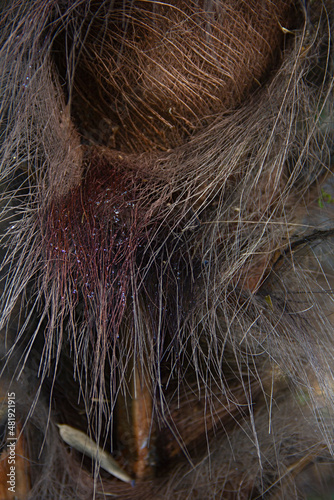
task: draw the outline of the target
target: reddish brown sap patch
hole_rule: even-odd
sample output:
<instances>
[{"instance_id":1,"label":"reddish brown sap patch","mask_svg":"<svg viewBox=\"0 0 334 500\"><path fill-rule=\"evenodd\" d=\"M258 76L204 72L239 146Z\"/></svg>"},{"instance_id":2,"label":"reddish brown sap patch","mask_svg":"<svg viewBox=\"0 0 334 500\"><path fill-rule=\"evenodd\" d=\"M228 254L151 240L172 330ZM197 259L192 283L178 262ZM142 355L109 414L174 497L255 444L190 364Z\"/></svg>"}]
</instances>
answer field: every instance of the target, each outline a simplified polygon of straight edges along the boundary
<instances>
[{"instance_id":1,"label":"reddish brown sap patch","mask_svg":"<svg viewBox=\"0 0 334 500\"><path fill-rule=\"evenodd\" d=\"M80 299L88 309L98 309L96 329L110 327L116 336L125 309L130 277L136 258L136 254L147 229L150 217L140 199L137 179L133 172L126 171L123 160L115 160L112 165L103 156L92 155L88 171L83 183L72 191L67 197L52 204L48 213L46 225L47 262L50 277L56 273L61 284L59 291L61 300L76 304Z\"/></svg>"}]
</instances>

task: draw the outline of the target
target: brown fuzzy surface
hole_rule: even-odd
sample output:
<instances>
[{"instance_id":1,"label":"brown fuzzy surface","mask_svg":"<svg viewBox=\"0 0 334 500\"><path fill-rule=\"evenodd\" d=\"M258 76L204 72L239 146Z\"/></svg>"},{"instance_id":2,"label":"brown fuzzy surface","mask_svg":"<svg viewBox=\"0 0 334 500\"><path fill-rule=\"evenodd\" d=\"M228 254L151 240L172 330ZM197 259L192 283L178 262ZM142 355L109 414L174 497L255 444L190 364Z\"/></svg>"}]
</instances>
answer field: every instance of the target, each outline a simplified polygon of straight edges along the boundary
<instances>
[{"instance_id":1,"label":"brown fuzzy surface","mask_svg":"<svg viewBox=\"0 0 334 500\"><path fill-rule=\"evenodd\" d=\"M292 2L284 1L232 1L214 2L206 6L205 2L136 2L125 7L120 3L116 3L105 28L103 14L98 14L89 28L87 44L79 60L80 64L74 80L74 114L81 131L88 140L101 141L108 146L122 151L135 153L153 150L167 150L182 144L188 136L208 125L222 112L234 109L250 91L260 87L262 81L279 58L279 53L283 38L283 25L287 30L292 22ZM97 88L100 98L92 100Z\"/></svg>"},{"instance_id":2,"label":"brown fuzzy surface","mask_svg":"<svg viewBox=\"0 0 334 500\"><path fill-rule=\"evenodd\" d=\"M40 500L140 499L305 499L332 494L334 399L333 285L334 281L334 190L333 7L330 0L309 3L278 0L174 1L18 0L1 2L0 63L0 291L0 395L1 472L7 471L8 415L7 392L15 392L17 424L22 433L17 449L17 498ZM96 453L62 440L56 424L66 425L83 432L96 444ZM102 449L127 473L124 482L99 466ZM18 491L22 476L29 492ZM6 489L2 473L0 488Z\"/></svg>"}]
</instances>

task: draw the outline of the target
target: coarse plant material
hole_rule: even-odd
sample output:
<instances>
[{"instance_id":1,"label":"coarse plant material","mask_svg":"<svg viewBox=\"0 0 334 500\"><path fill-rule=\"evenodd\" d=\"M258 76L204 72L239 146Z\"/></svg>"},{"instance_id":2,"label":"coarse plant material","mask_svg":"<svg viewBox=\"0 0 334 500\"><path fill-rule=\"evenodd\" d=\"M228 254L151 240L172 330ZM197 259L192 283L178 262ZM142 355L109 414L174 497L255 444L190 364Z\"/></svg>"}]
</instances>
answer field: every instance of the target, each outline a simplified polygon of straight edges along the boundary
<instances>
[{"instance_id":1,"label":"coarse plant material","mask_svg":"<svg viewBox=\"0 0 334 500\"><path fill-rule=\"evenodd\" d=\"M1 460L6 460L6 392L15 392L16 413L29 467L30 499L87 499L304 498L316 494L329 494L333 472L334 349L333 328L333 161L334 139L333 104L333 41L334 8L330 0L304 2L285 0L172 1L34 0L29 2L1 1L0 87L1 235L1 423L4 429ZM98 457L110 457L129 485L104 471ZM71 430L64 442L57 428ZM316 478L309 485L307 471Z\"/></svg>"}]
</instances>

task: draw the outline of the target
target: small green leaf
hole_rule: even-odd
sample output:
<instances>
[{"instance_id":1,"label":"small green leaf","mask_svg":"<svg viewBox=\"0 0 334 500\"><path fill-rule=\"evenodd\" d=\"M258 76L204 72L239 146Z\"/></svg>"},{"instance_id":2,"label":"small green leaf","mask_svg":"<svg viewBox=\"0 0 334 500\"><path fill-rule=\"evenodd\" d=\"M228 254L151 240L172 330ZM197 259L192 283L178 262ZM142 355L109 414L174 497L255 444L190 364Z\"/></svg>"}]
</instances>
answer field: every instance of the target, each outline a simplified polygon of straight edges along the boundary
<instances>
[{"instance_id":1,"label":"small green leaf","mask_svg":"<svg viewBox=\"0 0 334 500\"><path fill-rule=\"evenodd\" d=\"M318 199L318 205L320 208L324 208L324 202L329 203L334 203L334 198L328 193L323 189L321 189L321 194L319 198Z\"/></svg>"},{"instance_id":2,"label":"small green leaf","mask_svg":"<svg viewBox=\"0 0 334 500\"><path fill-rule=\"evenodd\" d=\"M269 306L272 311L274 309L272 301L270 295L266 295L268 296L265 296L265 300L266 302Z\"/></svg>"}]
</instances>

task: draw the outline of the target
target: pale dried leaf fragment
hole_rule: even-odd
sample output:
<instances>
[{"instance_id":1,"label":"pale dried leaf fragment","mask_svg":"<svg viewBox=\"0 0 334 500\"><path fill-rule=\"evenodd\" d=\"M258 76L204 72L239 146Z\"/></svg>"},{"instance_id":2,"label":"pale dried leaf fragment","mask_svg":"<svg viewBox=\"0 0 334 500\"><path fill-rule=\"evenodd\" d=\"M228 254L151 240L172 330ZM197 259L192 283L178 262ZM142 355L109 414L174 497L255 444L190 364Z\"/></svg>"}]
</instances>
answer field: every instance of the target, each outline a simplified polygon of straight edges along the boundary
<instances>
[{"instance_id":1,"label":"pale dried leaf fragment","mask_svg":"<svg viewBox=\"0 0 334 500\"><path fill-rule=\"evenodd\" d=\"M133 487L134 482L128 474L121 468L113 457L99 446L83 432L68 425L64 424L57 424L61 437L64 441L66 443L78 451L98 462L101 467L115 477L127 483L130 483Z\"/></svg>"}]
</instances>

